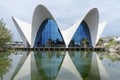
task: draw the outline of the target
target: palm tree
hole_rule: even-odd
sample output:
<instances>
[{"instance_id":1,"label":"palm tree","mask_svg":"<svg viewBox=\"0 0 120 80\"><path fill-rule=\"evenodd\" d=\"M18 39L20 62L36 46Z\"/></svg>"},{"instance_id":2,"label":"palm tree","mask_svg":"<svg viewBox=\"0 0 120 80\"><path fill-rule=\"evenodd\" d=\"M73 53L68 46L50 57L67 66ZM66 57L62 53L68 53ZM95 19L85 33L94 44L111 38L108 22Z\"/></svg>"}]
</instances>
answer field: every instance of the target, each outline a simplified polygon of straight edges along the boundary
<instances>
[{"instance_id":1,"label":"palm tree","mask_svg":"<svg viewBox=\"0 0 120 80\"><path fill-rule=\"evenodd\" d=\"M89 42L87 38L83 38L81 40L83 48L84 47L86 47L90 44L86 44L89 43Z\"/></svg>"},{"instance_id":2,"label":"palm tree","mask_svg":"<svg viewBox=\"0 0 120 80\"><path fill-rule=\"evenodd\" d=\"M98 45L101 46L104 42L104 40L103 39L99 39L98 44L97 42L97 47Z\"/></svg>"}]
</instances>

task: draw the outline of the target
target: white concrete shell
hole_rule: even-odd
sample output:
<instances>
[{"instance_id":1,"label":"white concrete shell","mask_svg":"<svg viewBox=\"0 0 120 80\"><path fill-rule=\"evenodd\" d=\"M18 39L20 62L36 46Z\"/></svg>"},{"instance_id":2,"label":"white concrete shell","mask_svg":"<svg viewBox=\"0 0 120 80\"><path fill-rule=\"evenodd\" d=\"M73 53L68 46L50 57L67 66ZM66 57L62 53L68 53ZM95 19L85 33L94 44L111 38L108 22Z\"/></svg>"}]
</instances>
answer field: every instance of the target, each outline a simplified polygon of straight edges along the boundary
<instances>
[{"instance_id":1,"label":"white concrete shell","mask_svg":"<svg viewBox=\"0 0 120 80\"><path fill-rule=\"evenodd\" d=\"M35 10L33 14L33 17L32 22L32 27L27 27L30 26L31 26L31 25L29 25L25 23L24 23L21 21L14 18L13 19L13 20L18 31L25 45L27 45L28 42L31 46L32 48L35 42L35 39L38 31L41 25L44 21L44 20L48 19L52 19L55 20L51 14L44 6L40 5L38 5ZM92 45L94 48L96 44L99 39L104 28L106 24L106 22L102 23L99 24L99 13L97 8L94 8L90 10L87 14L83 15L83 17L76 23L72 26L66 30L62 31L62 35L65 42L66 47L68 47L69 44L76 31L83 20L87 23L90 33L91 37Z\"/></svg>"},{"instance_id":2,"label":"white concrete shell","mask_svg":"<svg viewBox=\"0 0 120 80\"><path fill-rule=\"evenodd\" d=\"M98 40L99 40L104 29L107 23L108 22L101 22L103 23L99 23L98 28L97 36L95 44L97 44Z\"/></svg>"},{"instance_id":3,"label":"white concrete shell","mask_svg":"<svg viewBox=\"0 0 120 80\"><path fill-rule=\"evenodd\" d=\"M83 16L84 17L80 19L82 20L80 20L72 26L66 30L62 31L62 32L66 45L67 48L71 40L78 28L82 21L84 20L87 24L89 28L92 42L92 45L94 48L98 40L99 39L103 29L104 29L104 27L106 23L103 24L102 22L102 24L98 26L99 22L99 16L98 9L96 8L94 8L90 10L87 14ZM101 28L102 26L102 30Z\"/></svg>"},{"instance_id":4,"label":"white concrete shell","mask_svg":"<svg viewBox=\"0 0 120 80\"><path fill-rule=\"evenodd\" d=\"M17 30L18 30L20 36L22 40L26 47L30 47L31 43L31 25L22 21L17 19L13 17L12 18Z\"/></svg>"},{"instance_id":5,"label":"white concrete shell","mask_svg":"<svg viewBox=\"0 0 120 80\"><path fill-rule=\"evenodd\" d=\"M43 22L45 20L49 18L54 19L50 12L43 6L42 5L38 5L35 10L33 15L32 24L32 35L31 33L32 37L31 35L32 41L31 43L33 44L30 46L33 46L35 41L36 36L40 26Z\"/></svg>"}]
</instances>

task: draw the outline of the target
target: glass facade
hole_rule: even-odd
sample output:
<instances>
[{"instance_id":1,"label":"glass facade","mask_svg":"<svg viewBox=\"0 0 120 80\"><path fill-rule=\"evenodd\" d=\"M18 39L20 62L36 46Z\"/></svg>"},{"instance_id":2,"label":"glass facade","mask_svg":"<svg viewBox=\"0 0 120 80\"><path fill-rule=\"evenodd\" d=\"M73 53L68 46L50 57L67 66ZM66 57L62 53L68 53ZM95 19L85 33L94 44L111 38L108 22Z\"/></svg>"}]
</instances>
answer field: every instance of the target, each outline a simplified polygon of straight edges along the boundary
<instances>
[{"instance_id":1,"label":"glass facade","mask_svg":"<svg viewBox=\"0 0 120 80\"><path fill-rule=\"evenodd\" d=\"M58 27L56 23L53 19L46 19L42 24L39 29L37 33L37 35L35 41L34 47L65 47L65 44L62 36Z\"/></svg>"},{"instance_id":2,"label":"glass facade","mask_svg":"<svg viewBox=\"0 0 120 80\"><path fill-rule=\"evenodd\" d=\"M90 33L87 23L84 21L82 21L82 22L79 26L77 30L72 38L70 42L69 47L91 47L92 45Z\"/></svg>"}]
</instances>

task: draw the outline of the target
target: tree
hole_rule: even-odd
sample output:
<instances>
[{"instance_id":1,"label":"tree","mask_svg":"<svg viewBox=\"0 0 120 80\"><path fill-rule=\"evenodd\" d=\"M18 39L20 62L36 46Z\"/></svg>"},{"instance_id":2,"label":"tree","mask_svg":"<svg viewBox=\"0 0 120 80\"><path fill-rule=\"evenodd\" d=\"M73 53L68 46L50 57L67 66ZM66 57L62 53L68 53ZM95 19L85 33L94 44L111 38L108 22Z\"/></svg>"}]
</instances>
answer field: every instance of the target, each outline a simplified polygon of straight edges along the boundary
<instances>
[{"instance_id":1,"label":"tree","mask_svg":"<svg viewBox=\"0 0 120 80\"><path fill-rule=\"evenodd\" d=\"M7 52L1 52L0 55L0 80L3 80L3 76L9 71L9 67L11 64L11 59L7 56L9 56L9 53Z\"/></svg>"},{"instance_id":2,"label":"tree","mask_svg":"<svg viewBox=\"0 0 120 80\"><path fill-rule=\"evenodd\" d=\"M82 38L81 41L82 47L88 47L89 46L89 42L87 38Z\"/></svg>"},{"instance_id":3,"label":"tree","mask_svg":"<svg viewBox=\"0 0 120 80\"><path fill-rule=\"evenodd\" d=\"M5 26L5 22L4 24L3 19L1 19L0 22L0 51L2 51L6 50L9 46L8 47L7 43L12 41L12 38L11 33Z\"/></svg>"},{"instance_id":4,"label":"tree","mask_svg":"<svg viewBox=\"0 0 120 80\"><path fill-rule=\"evenodd\" d=\"M104 40L103 39L99 39L98 43L97 41L97 47L98 45L101 46L104 42Z\"/></svg>"},{"instance_id":5,"label":"tree","mask_svg":"<svg viewBox=\"0 0 120 80\"><path fill-rule=\"evenodd\" d=\"M109 41L110 44L114 44L115 42L115 41L112 37Z\"/></svg>"},{"instance_id":6,"label":"tree","mask_svg":"<svg viewBox=\"0 0 120 80\"><path fill-rule=\"evenodd\" d=\"M107 48L111 48L112 47L113 48L114 46L114 49L117 44L117 42L113 39L115 38L111 38L106 46Z\"/></svg>"},{"instance_id":7,"label":"tree","mask_svg":"<svg viewBox=\"0 0 120 80\"><path fill-rule=\"evenodd\" d=\"M56 42L56 44L61 44L61 42L57 37Z\"/></svg>"}]
</instances>

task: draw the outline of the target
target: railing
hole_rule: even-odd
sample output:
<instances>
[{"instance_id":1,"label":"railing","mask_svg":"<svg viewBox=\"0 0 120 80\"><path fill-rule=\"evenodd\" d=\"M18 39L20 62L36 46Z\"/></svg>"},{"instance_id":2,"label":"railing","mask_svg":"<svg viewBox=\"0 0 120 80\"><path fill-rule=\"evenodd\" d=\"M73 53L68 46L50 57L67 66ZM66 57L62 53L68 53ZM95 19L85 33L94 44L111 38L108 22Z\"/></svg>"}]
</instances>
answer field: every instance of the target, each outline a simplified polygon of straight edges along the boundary
<instances>
[{"instance_id":1,"label":"railing","mask_svg":"<svg viewBox=\"0 0 120 80\"><path fill-rule=\"evenodd\" d=\"M105 51L105 48L99 48L87 47L88 48L80 47L72 47L68 48L62 47L35 47L33 48L13 48L16 50L31 51Z\"/></svg>"}]
</instances>

